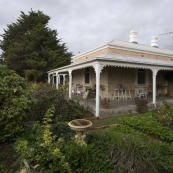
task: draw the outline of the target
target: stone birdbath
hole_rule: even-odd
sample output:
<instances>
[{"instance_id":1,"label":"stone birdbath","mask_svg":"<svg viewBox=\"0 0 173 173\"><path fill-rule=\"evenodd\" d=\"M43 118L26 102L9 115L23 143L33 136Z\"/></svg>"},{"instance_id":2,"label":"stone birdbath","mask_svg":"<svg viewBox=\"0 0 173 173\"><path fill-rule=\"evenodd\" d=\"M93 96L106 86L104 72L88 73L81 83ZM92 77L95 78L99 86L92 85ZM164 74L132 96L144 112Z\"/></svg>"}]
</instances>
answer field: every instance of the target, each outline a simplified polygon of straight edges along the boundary
<instances>
[{"instance_id":1,"label":"stone birdbath","mask_svg":"<svg viewBox=\"0 0 173 173\"><path fill-rule=\"evenodd\" d=\"M71 121L68 123L68 124L72 130L74 130L76 133L75 138L79 138L83 140L83 138L84 140L86 136L85 133L88 129L88 128L92 126L92 122L88 120L84 119L76 119Z\"/></svg>"}]
</instances>

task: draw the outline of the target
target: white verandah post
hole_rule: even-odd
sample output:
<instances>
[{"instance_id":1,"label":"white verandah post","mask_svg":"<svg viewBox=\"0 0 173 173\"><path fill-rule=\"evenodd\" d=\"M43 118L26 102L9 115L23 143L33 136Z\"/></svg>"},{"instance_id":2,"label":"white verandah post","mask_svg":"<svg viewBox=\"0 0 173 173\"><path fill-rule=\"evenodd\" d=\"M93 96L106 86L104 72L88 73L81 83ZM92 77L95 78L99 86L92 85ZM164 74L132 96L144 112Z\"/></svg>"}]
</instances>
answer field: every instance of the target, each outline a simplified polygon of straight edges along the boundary
<instances>
[{"instance_id":1,"label":"white verandah post","mask_svg":"<svg viewBox=\"0 0 173 173\"><path fill-rule=\"evenodd\" d=\"M56 73L56 89L58 89L59 81L59 76L57 71Z\"/></svg>"},{"instance_id":2,"label":"white verandah post","mask_svg":"<svg viewBox=\"0 0 173 173\"><path fill-rule=\"evenodd\" d=\"M50 83L50 74L48 74L48 83Z\"/></svg>"},{"instance_id":3,"label":"white verandah post","mask_svg":"<svg viewBox=\"0 0 173 173\"><path fill-rule=\"evenodd\" d=\"M63 85L65 85L65 73L63 76Z\"/></svg>"},{"instance_id":4,"label":"white verandah post","mask_svg":"<svg viewBox=\"0 0 173 173\"><path fill-rule=\"evenodd\" d=\"M100 71L101 73L100 63L98 63L93 67L95 68L96 78L96 111L95 116L98 117L99 116L100 102Z\"/></svg>"},{"instance_id":5,"label":"white verandah post","mask_svg":"<svg viewBox=\"0 0 173 173\"><path fill-rule=\"evenodd\" d=\"M59 73L58 78L58 82L60 85L60 79L61 75Z\"/></svg>"},{"instance_id":6,"label":"white verandah post","mask_svg":"<svg viewBox=\"0 0 173 173\"><path fill-rule=\"evenodd\" d=\"M71 99L72 91L72 70L68 70L69 74L69 99Z\"/></svg>"},{"instance_id":7,"label":"white verandah post","mask_svg":"<svg viewBox=\"0 0 173 173\"><path fill-rule=\"evenodd\" d=\"M156 77L158 70L159 69L152 69L153 85L153 104L156 109Z\"/></svg>"},{"instance_id":8,"label":"white verandah post","mask_svg":"<svg viewBox=\"0 0 173 173\"><path fill-rule=\"evenodd\" d=\"M52 76L52 85L55 84L54 75L53 73Z\"/></svg>"}]
</instances>

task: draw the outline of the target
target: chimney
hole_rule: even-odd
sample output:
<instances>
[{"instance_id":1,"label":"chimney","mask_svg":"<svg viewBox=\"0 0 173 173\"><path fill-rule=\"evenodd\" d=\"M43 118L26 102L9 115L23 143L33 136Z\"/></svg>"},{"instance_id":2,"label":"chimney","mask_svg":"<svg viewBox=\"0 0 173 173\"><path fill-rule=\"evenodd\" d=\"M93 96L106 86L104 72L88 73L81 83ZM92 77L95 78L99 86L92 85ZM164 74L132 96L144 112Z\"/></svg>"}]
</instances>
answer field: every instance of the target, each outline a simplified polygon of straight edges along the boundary
<instances>
[{"instance_id":1,"label":"chimney","mask_svg":"<svg viewBox=\"0 0 173 173\"><path fill-rule=\"evenodd\" d=\"M129 42L137 44L138 43L137 40L137 35L138 35L137 31L132 30L131 32L130 30L129 36L130 34L130 38Z\"/></svg>"},{"instance_id":2,"label":"chimney","mask_svg":"<svg viewBox=\"0 0 173 173\"><path fill-rule=\"evenodd\" d=\"M158 48L158 37L154 36L152 37L151 38L151 46L154 47Z\"/></svg>"}]
</instances>

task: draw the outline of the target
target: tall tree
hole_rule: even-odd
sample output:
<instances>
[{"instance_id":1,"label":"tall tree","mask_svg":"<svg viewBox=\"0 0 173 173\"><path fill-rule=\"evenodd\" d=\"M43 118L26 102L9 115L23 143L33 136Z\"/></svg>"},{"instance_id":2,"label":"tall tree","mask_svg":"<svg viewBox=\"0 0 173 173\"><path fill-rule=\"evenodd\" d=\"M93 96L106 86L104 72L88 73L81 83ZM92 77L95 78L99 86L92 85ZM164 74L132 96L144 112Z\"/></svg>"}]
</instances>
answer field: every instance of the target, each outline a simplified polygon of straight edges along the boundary
<instances>
[{"instance_id":1,"label":"tall tree","mask_svg":"<svg viewBox=\"0 0 173 173\"><path fill-rule=\"evenodd\" d=\"M61 39L57 39L58 34L56 30L52 30L47 26L50 19L51 18L40 11L31 11L27 14L21 12L20 16L14 24L7 25L7 29L4 29L4 34L0 35L4 39L0 41L0 47L2 50L2 57L4 58L4 62L9 68L14 70L20 75L27 78L31 81L37 82L42 81L47 81L47 71L56 68L66 65L70 64L72 53L68 51L65 44L61 43Z\"/></svg>"}]
</instances>

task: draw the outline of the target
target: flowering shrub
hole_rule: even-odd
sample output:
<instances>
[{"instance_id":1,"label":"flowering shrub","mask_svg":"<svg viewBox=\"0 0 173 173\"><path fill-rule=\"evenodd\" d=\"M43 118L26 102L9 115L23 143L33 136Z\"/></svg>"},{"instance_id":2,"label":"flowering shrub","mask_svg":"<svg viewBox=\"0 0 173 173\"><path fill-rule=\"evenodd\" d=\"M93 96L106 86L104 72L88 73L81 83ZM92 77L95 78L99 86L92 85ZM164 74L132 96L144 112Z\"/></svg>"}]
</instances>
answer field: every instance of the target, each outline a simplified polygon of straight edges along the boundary
<instances>
[{"instance_id":1,"label":"flowering shrub","mask_svg":"<svg viewBox=\"0 0 173 173\"><path fill-rule=\"evenodd\" d=\"M170 127L171 128L173 128L173 103L169 103L165 101L164 100L162 105L161 103L159 110L158 111L158 120L163 124Z\"/></svg>"}]
</instances>

